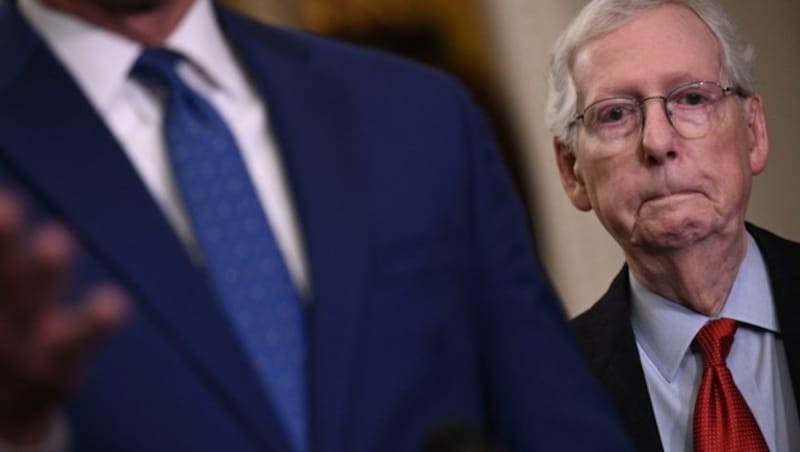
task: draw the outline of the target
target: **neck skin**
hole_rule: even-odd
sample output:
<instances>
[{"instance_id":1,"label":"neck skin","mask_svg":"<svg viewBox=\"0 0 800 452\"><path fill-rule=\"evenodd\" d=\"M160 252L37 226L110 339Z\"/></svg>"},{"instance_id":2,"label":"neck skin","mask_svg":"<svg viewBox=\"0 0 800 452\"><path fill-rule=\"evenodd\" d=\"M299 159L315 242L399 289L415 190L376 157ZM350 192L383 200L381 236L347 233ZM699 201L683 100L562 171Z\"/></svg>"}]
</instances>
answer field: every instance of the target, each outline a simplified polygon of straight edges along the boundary
<instances>
[{"instance_id":1,"label":"neck skin","mask_svg":"<svg viewBox=\"0 0 800 452\"><path fill-rule=\"evenodd\" d=\"M710 316L718 314L723 308L745 255L747 244L745 231L743 226L734 231L716 235L682 249L649 251L645 250L637 250L633 253L626 250L626 260L635 277L650 290L664 297L677 302L695 311Z\"/></svg>"},{"instance_id":2,"label":"neck skin","mask_svg":"<svg viewBox=\"0 0 800 452\"><path fill-rule=\"evenodd\" d=\"M139 43L146 47L156 47L162 45L166 39L178 24L195 0L166 0L144 11L124 11L116 10L103 6L101 1L93 0L42 0L45 4L53 8L79 17Z\"/></svg>"}]
</instances>

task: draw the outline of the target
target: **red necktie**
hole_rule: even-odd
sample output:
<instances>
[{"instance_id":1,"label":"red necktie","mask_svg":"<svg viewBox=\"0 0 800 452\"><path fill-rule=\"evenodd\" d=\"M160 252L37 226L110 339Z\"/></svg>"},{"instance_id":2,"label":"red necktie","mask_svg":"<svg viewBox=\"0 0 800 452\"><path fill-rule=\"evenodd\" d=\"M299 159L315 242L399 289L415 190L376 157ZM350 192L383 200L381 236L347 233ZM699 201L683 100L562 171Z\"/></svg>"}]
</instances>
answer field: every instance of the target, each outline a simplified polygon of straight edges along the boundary
<instances>
[{"instance_id":1,"label":"red necktie","mask_svg":"<svg viewBox=\"0 0 800 452\"><path fill-rule=\"evenodd\" d=\"M696 336L696 342L700 347L704 362L704 369L695 405L694 422L694 452L768 452L768 448L761 432L745 400L733 381L732 375L725 362L734 339L734 335L738 326L735 320L725 318L712 321L705 325Z\"/></svg>"}]
</instances>

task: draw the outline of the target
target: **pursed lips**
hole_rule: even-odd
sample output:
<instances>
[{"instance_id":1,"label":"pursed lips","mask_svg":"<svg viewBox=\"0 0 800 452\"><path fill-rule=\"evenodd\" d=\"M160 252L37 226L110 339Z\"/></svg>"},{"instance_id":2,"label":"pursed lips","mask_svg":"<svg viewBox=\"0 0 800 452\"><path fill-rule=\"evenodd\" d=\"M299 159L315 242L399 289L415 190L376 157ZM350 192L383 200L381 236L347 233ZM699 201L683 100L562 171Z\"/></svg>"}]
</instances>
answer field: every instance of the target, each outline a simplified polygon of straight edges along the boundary
<instances>
[{"instance_id":1,"label":"pursed lips","mask_svg":"<svg viewBox=\"0 0 800 452\"><path fill-rule=\"evenodd\" d=\"M665 200L678 201L684 198L703 194L699 190L693 189L681 189L677 190L661 190L647 195L643 197L643 203L654 202Z\"/></svg>"}]
</instances>

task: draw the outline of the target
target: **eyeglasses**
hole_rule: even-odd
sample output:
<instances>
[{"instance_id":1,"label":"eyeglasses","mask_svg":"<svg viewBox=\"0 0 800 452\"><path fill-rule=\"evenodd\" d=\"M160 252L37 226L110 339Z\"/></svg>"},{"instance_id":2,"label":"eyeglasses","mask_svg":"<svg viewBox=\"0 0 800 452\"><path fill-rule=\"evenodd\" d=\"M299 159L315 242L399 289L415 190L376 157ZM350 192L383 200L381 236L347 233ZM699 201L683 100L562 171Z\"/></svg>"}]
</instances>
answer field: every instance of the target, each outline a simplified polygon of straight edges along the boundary
<instances>
[{"instance_id":1,"label":"eyeglasses","mask_svg":"<svg viewBox=\"0 0 800 452\"><path fill-rule=\"evenodd\" d=\"M656 99L662 100L668 121L680 136L687 139L703 138L720 122L721 112L720 104L730 93L744 97L744 93L740 88L732 86L724 87L718 83L709 81L697 81L676 87L663 96L651 96L639 99L631 97L615 97L599 100L587 106L581 114L575 117L571 125L581 121L588 133L605 142L612 142L627 139L641 132L645 123L644 104L648 101Z\"/></svg>"}]
</instances>

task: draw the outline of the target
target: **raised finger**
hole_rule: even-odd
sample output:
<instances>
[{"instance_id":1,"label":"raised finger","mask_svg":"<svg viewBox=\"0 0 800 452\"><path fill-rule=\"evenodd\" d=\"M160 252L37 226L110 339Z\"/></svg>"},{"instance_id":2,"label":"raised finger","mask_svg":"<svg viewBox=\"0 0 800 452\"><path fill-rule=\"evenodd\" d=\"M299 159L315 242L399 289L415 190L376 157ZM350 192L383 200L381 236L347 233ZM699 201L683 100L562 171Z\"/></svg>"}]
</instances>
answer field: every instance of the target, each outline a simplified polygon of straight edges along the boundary
<instances>
[{"instance_id":1,"label":"raised finger","mask_svg":"<svg viewBox=\"0 0 800 452\"><path fill-rule=\"evenodd\" d=\"M28 282L29 262L26 255L24 242L25 214L21 200L9 191L0 189L0 323L0 327L4 332L19 326L16 316L16 312L20 305L24 304L30 287Z\"/></svg>"},{"instance_id":2,"label":"raised finger","mask_svg":"<svg viewBox=\"0 0 800 452\"><path fill-rule=\"evenodd\" d=\"M61 328L64 324L55 324L52 332L54 340L58 340L58 346L54 351L53 361L60 364L61 373L67 376L76 376L84 361L101 341L122 325L127 317L130 303L126 294L117 286L110 284L101 284L91 289L82 302L72 314L72 319L69 330L65 332ZM45 336L49 331L44 331Z\"/></svg>"},{"instance_id":3,"label":"raised finger","mask_svg":"<svg viewBox=\"0 0 800 452\"><path fill-rule=\"evenodd\" d=\"M64 295L70 272L74 253L74 244L71 234L63 227L55 223L48 223L37 227L32 234L28 248L30 255L29 273L24 277L29 280L25 283L30 285L29 295L30 299L18 307L21 315L26 316L28 319L35 316L40 310L59 301Z\"/></svg>"}]
</instances>

